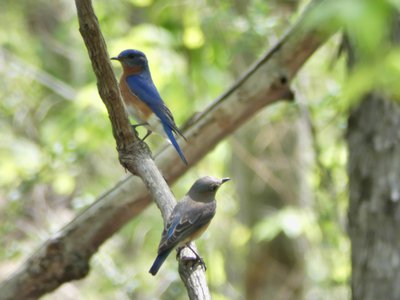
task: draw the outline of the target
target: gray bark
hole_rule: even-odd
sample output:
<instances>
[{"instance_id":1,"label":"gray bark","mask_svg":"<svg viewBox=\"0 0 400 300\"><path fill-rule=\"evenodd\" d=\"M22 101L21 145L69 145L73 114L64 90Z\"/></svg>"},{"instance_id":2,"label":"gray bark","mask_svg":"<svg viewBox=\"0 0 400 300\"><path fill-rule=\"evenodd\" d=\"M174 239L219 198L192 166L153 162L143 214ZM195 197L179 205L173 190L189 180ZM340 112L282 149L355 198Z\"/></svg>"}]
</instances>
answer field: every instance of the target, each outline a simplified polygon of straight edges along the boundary
<instances>
[{"instance_id":1,"label":"gray bark","mask_svg":"<svg viewBox=\"0 0 400 300\"><path fill-rule=\"evenodd\" d=\"M398 103L393 102L393 97L381 91L376 91L364 96L358 107L352 112L348 122L348 133L347 138L349 151L348 168L350 187L349 222L349 232L352 249L352 276L351 283L353 300L374 300L378 299L393 300L400 299L400 169L400 107ZM353 46L350 49L350 62L351 66L358 64L357 48ZM395 22L393 36L397 41L400 34L399 22Z\"/></svg>"},{"instance_id":2,"label":"gray bark","mask_svg":"<svg viewBox=\"0 0 400 300\"><path fill-rule=\"evenodd\" d=\"M348 136L349 156L348 168L350 183L349 231L352 247L352 294L354 300L400 299L400 203L400 109L399 105L376 94L369 94L352 114L349 120Z\"/></svg>"}]
</instances>

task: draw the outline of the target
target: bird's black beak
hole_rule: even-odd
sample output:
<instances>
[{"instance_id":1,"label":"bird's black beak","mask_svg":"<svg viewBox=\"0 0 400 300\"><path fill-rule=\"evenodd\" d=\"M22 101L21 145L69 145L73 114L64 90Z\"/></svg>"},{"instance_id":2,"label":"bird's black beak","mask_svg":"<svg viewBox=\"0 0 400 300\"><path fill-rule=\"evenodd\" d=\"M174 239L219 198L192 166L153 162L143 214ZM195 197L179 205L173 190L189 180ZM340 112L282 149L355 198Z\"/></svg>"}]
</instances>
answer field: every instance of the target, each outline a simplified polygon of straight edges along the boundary
<instances>
[{"instance_id":1,"label":"bird's black beak","mask_svg":"<svg viewBox=\"0 0 400 300\"><path fill-rule=\"evenodd\" d=\"M115 60L119 61L119 58L117 57L111 57L111 60Z\"/></svg>"},{"instance_id":2,"label":"bird's black beak","mask_svg":"<svg viewBox=\"0 0 400 300\"><path fill-rule=\"evenodd\" d=\"M221 180L221 184L225 183L226 182L232 180L230 178L226 177L227 178L222 178Z\"/></svg>"}]
</instances>

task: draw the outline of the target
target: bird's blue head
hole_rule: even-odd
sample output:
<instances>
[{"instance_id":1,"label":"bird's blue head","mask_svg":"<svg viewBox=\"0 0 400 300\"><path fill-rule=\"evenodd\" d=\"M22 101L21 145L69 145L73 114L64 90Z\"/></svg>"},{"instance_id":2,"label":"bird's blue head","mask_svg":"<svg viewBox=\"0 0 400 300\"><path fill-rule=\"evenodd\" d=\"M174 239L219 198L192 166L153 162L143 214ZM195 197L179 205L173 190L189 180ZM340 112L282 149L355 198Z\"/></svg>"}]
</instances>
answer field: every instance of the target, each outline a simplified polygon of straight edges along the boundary
<instances>
[{"instance_id":1,"label":"bird's blue head","mask_svg":"<svg viewBox=\"0 0 400 300\"><path fill-rule=\"evenodd\" d=\"M148 62L146 57L144 53L138 50L130 49L122 51L117 57L113 57L110 59L120 61L121 64L125 67L136 68L140 69L147 68Z\"/></svg>"}]
</instances>

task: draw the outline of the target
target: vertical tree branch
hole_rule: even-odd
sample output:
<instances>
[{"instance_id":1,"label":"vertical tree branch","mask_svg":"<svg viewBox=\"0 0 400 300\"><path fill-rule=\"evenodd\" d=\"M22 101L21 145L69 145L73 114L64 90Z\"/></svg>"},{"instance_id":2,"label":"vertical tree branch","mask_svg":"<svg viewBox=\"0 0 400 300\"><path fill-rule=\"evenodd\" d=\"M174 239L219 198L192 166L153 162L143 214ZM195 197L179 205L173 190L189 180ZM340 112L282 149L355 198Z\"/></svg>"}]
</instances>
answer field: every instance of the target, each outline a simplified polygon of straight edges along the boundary
<instances>
[{"instance_id":1,"label":"vertical tree branch","mask_svg":"<svg viewBox=\"0 0 400 300\"><path fill-rule=\"evenodd\" d=\"M133 174L138 175L143 181L161 211L165 224L176 203L176 201L162 175L151 157L150 149L144 143L134 135L130 124L110 62L105 42L92 6L91 0L75 0L76 4L81 34L88 50L94 72L96 75L99 93L108 111L114 134L121 164ZM181 264L179 266L185 269L185 276L181 276L187 289L191 299L210 299L210 296L206 281L204 269L200 268L193 268L188 264Z\"/></svg>"},{"instance_id":2,"label":"vertical tree branch","mask_svg":"<svg viewBox=\"0 0 400 300\"><path fill-rule=\"evenodd\" d=\"M133 143L138 141L129 122L128 116L123 104L117 82L112 69L106 45L99 26L98 20L94 13L91 1L87 0L75 0L79 23L79 28L87 49L97 81L97 85L99 93L107 109L111 123L113 132L117 145L118 150L139 147ZM143 152L138 149L140 153Z\"/></svg>"}]
</instances>

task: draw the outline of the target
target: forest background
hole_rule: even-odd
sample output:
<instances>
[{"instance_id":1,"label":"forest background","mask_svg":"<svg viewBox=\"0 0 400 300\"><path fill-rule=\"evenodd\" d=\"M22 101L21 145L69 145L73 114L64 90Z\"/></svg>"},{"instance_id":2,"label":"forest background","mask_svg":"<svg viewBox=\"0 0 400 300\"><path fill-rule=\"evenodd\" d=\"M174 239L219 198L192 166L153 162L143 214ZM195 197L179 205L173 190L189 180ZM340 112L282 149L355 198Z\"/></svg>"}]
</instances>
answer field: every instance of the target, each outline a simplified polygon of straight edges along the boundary
<instances>
[{"instance_id":1,"label":"forest background","mask_svg":"<svg viewBox=\"0 0 400 300\"><path fill-rule=\"evenodd\" d=\"M395 98L399 94L400 52L396 47L382 49L388 34L389 5L400 5L395 1L333 1L310 20L311 25L330 18L332 27L346 28L366 59L361 66L349 73L342 32L335 34L308 60L291 83L295 101L282 101L266 108L226 139L181 178L172 188L177 199L182 197L196 178L205 175L233 178L219 193L217 214L210 228L197 245L208 266L207 280L214 299L351 299L351 253L348 229L349 184L346 168L349 156L346 141L349 114L358 106L360 97L370 90L383 90ZM0 280L6 279L46 240L127 175L119 162L106 110L98 95L95 78L79 30L74 2L68 1L7 1L0 2L0 72L2 76L0 110ZM135 48L146 52L155 83L179 125L183 125L194 113L202 111L237 80L263 54L275 44L296 21L310 1L175 1L127 0L120 1L94 1L95 10L111 56L116 56L122 49ZM156 206L152 205L104 243L90 262L91 271L85 279L65 284L42 299L186 299L186 292L179 278L176 261L171 256L155 279L147 273L155 257L163 222ZM147 141L155 154L164 141L154 134ZM115 72L118 78L122 68L115 63Z\"/></svg>"}]
</instances>

